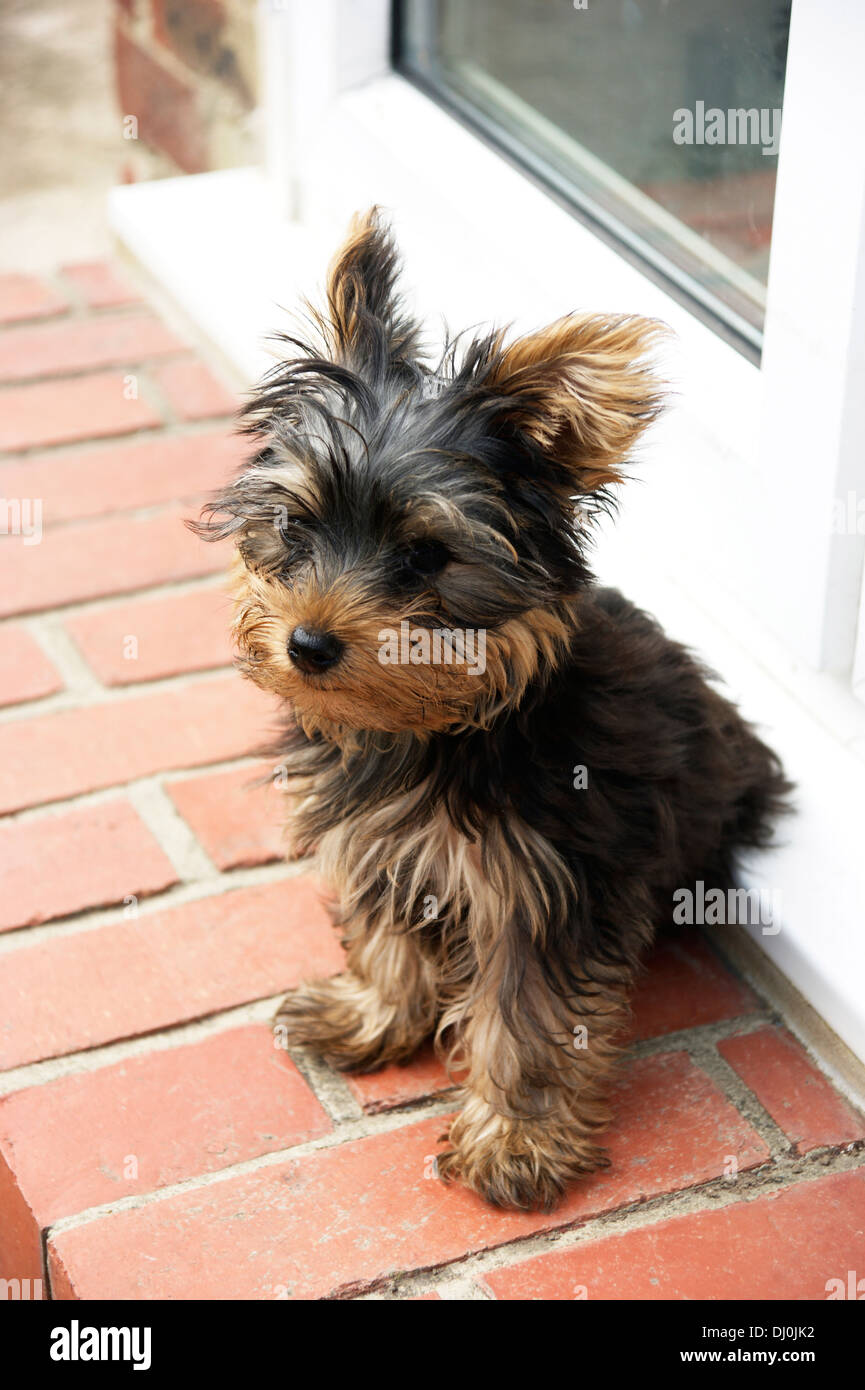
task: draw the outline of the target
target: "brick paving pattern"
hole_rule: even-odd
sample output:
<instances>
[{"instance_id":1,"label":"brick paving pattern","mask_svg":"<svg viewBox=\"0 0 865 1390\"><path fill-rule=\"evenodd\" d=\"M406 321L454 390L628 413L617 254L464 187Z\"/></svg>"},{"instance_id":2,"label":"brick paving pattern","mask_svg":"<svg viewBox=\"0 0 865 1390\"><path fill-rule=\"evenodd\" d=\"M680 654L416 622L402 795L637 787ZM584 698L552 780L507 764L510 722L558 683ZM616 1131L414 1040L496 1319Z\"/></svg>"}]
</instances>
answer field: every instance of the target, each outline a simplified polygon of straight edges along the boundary
<instances>
[{"instance_id":1,"label":"brick paving pattern","mask_svg":"<svg viewBox=\"0 0 865 1390\"><path fill-rule=\"evenodd\" d=\"M368 1077L340 1077L315 1058L282 1050L268 1023L278 998L306 975L339 970L342 956L308 869L280 860L279 796L254 750L274 709L231 671L222 548L205 548L181 524L241 457L231 430L232 392L111 265L68 266L49 279L0 275L0 488L8 533L0 537L0 1094L0 1279L40 1279L51 1298L770 1299L825 1299L829 1281L865 1271L865 1123L756 994L697 935L659 944L635 997L628 1055L616 1087L609 1169L577 1185L554 1213L502 1213L436 1180L434 1159L454 1106L453 1080L431 1053Z\"/></svg>"}]
</instances>

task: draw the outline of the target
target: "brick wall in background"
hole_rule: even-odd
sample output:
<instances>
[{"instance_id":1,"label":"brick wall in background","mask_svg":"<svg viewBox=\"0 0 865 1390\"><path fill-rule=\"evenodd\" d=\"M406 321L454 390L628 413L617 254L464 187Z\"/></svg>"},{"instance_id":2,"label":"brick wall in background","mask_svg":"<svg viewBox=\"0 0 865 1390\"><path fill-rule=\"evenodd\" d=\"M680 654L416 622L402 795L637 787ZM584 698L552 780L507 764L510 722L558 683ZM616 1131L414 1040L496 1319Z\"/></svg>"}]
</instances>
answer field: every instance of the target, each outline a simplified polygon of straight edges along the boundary
<instances>
[{"instance_id":1,"label":"brick wall in background","mask_svg":"<svg viewBox=\"0 0 865 1390\"><path fill-rule=\"evenodd\" d=\"M195 173L254 162L257 156L254 114L258 97L258 72L256 0L114 0L114 58L117 99L126 147L122 176L127 182L182 173Z\"/></svg>"}]
</instances>

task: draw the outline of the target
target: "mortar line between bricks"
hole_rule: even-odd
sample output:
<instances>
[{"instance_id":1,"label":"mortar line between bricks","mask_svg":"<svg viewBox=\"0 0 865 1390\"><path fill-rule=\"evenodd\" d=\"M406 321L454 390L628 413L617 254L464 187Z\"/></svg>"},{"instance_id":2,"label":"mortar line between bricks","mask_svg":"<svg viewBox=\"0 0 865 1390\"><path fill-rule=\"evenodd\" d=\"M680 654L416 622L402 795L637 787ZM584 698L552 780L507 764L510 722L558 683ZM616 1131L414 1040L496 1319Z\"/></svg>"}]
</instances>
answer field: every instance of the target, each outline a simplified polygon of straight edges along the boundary
<instances>
[{"instance_id":1,"label":"mortar line between bricks","mask_svg":"<svg viewBox=\"0 0 865 1390\"><path fill-rule=\"evenodd\" d=\"M115 371L127 375L139 376L149 368L186 362L198 363L200 359L190 347L179 342L175 347L159 349L142 357L132 359L125 357L103 359L95 363L71 364L50 372L40 371L32 375L0 377L0 405L4 392L35 386L62 384L89 376ZM139 317L150 320L150 316L140 314ZM168 427L173 427L173 419Z\"/></svg>"},{"instance_id":2,"label":"mortar line between bricks","mask_svg":"<svg viewBox=\"0 0 865 1390\"><path fill-rule=\"evenodd\" d=\"M162 354L140 358L124 357L119 360L81 368L73 367L58 372L40 373L29 379L0 379L0 408L4 397L18 390L39 386L52 387L89 376L102 376L116 373L136 378L136 390L139 382L144 382L146 393L139 391L135 399L146 399L160 416L160 425L169 430L176 428L180 421L171 403L150 376L150 372L154 367L158 368L163 359L174 361L181 352L196 362L195 350L181 345L170 354ZM88 436L76 439L78 445L86 444ZM33 446L23 446L19 452L29 452ZM3 451L8 454L19 453L17 448ZM141 426L142 431L147 431L148 426ZM227 418L223 412L218 418Z\"/></svg>"},{"instance_id":3,"label":"mortar line between bricks","mask_svg":"<svg viewBox=\"0 0 865 1390\"><path fill-rule=\"evenodd\" d=\"M48 272L44 272L42 277L48 280L54 289L67 298L73 311L69 316L77 320L97 317L111 306L104 306L100 309L89 304L81 287L72 277L67 277L62 266L55 266ZM129 302L129 307L147 305L143 297ZM106 259L101 264L111 264ZM130 284L130 289L137 289Z\"/></svg>"},{"instance_id":4,"label":"mortar line between bricks","mask_svg":"<svg viewBox=\"0 0 865 1390\"><path fill-rule=\"evenodd\" d=\"M69 1077L93 1073L125 1061L182 1048L249 1024L267 1024L271 1032L275 1013L286 993L283 989L277 994L211 1014L207 1017L125 1040L19 1067L0 1074L0 1097L45 1085ZM334 1125L363 1118L365 1112L342 1075L334 1070L322 1059L306 1048L284 1049ZM418 1098L410 1107L417 1114L435 1096Z\"/></svg>"},{"instance_id":5,"label":"mortar line between bricks","mask_svg":"<svg viewBox=\"0 0 865 1390\"><path fill-rule=\"evenodd\" d=\"M34 695L25 700L18 701L15 705L16 709L20 708L30 710L37 711L42 703L47 703L52 699L52 695ZM0 711L6 707L0 705ZM0 723L8 722L0 719Z\"/></svg>"},{"instance_id":6,"label":"mortar line between bricks","mask_svg":"<svg viewBox=\"0 0 865 1390\"><path fill-rule=\"evenodd\" d=\"M0 956L9 955L42 943L63 937L82 936L106 926L136 926L165 910L191 903L220 897L243 888L252 888L290 880L310 871L309 860L291 862L278 860L271 863L225 871L214 876L172 885L161 892L141 898L134 917L124 915L124 908L116 904L106 907L89 909L37 925L6 930L0 934Z\"/></svg>"},{"instance_id":7,"label":"mortar line between bricks","mask_svg":"<svg viewBox=\"0 0 865 1390\"><path fill-rule=\"evenodd\" d=\"M63 682L63 690L56 693L55 697L64 695L87 699L100 694L104 686L67 630L59 616L46 613L35 621L27 622L25 626L57 672Z\"/></svg>"},{"instance_id":8,"label":"mortar line between bricks","mask_svg":"<svg viewBox=\"0 0 865 1390\"><path fill-rule=\"evenodd\" d=\"M731 1036L745 1036L769 1025L778 1025L784 1023L771 1008L757 996L763 1008L738 1017L643 1041L629 1049L630 1055L647 1057L670 1051L684 1051L764 1142L773 1158L782 1157L791 1151L791 1142L753 1091L719 1052L717 1043Z\"/></svg>"},{"instance_id":9,"label":"mortar line between bricks","mask_svg":"<svg viewBox=\"0 0 865 1390\"><path fill-rule=\"evenodd\" d=\"M120 1059L148 1056L152 1053L173 1050L193 1040L221 1034L237 1024L244 1009L256 1010L248 1017L253 1021L273 1024L274 1014L287 993L284 987L277 995L251 1000L227 1010L219 1009L185 1020L180 1024L136 1033L105 1044L23 1065L0 1073L0 1099L20 1091L47 1085L56 1080L101 1070ZM342 1078L322 1060L300 1048L284 1048L274 1041L274 1046L284 1050L335 1125L370 1114L412 1113L416 1118L445 1096L453 1097L455 1087L428 1097L420 1097L409 1105L393 1106L381 1111L365 1111L347 1087L341 1088ZM50 1075L47 1067L70 1063ZM196 1034L183 1032L196 1028L203 1030ZM121 1055L120 1049L131 1049ZM95 1064L87 1065L92 1057Z\"/></svg>"},{"instance_id":10,"label":"mortar line between bricks","mask_svg":"<svg viewBox=\"0 0 865 1390\"><path fill-rule=\"evenodd\" d=\"M689 1052L692 1058L766 1144L773 1158L780 1158L789 1153L794 1146L757 1096L720 1053L715 1043L699 1040Z\"/></svg>"},{"instance_id":11,"label":"mortar line between bricks","mask_svg":"<svg viewBox=\"0 0 865 1390\"><path fill-rule=\"evenodd\" d=\"M312 1050L304 1047L286 1048L295 1066L333 1123L335 1128L344 1124L360 1120L372 1112L367 1112L351 1090L345 1078ZM390 1107L390 1113L409 1108L415 1114L448 1096L453 1100L451 1091L430 1097L419 1098L418 1104L407 1107Z\"/></svg>"},{"instance_id":12,"label":"mortar line between bricks","mask_svg":"<svg viewBox=\"0 0 865 1390\"><path fill-rule=\"evenodd\" d=\"M0 724L25 723L44 714L59 714L81 710L91 710L124 703L169 691L179 691L210 682L222 681L234 671L233 666L229 664L207 670L181 672L126 686L98 686L83 693L67 692L65 699L61 694L51 698L53 707L48 711L44 707L48 700L37 706L12 706L3 711Z\"/></svg>"},{"instance_id":13,"label":"mortar line between bricks","mask_svg":"<svg viewBox=\"0 0 865 1390\"><path fill-rule=\"evenodd\" d=\"M23 272L27 276L47 286L64 301L64 307L50 313L13 321L3 325L4 330L20 324L34 326L51 324L69 318L78 316L74 311L80 311L84 301L79 287L67 283L61 276L60 267L56 264ZM0 270L1 274L15 273L15 267L4 265Z\"/></svg>"},{"instance_id":14,"label":"mortar line between bricks","mask_svg":"<svg viewBox=\"0 0 865 1390\"><path fill-rule=\"evenodd\" d=\"M288 990L284 988L274 995L217 1011L196 1020L189 1020L147 1033L28 1063L0 1072L0 1095L52 1081L65 1076L98 1070L125 1059L174 1048L248 1022L269 1021ZM289 1049L289 1054L306 1078L315 1078L310 1083L317 1094L318 1079L322 1068L342 1082L342 1077L308 1049ZM744 1015L727 1021L723 1037L750 1030L747 1025L761 1026L766 1018ZM416 1110L428 1101L429 1097L421 1097L391 1109ZM638 1043L627 1051L628 1058L646 1055ZM680 1042L678 1047L654 1048L654 1052L685 1050ZM663 1044L668 1040L663 1036L653 1041ZM687 1035L680 1033L675 1037L682 1039Z\"/></svg>"},{"instance_id":15,"label":"mortar line between bricks","mask_svg":"<svg viewBox=\"0 0 865 1390\"><path fill-rule=\"evenodd\" d=\"M75 268L83 265L93 265L113 271L119 270L123 273L119 277L121 285L139 296L139 302L144 299L140 286L134 277L125 273L125 268L118 261L116 256L108 250L105 254L52 265L47 273L55 287L67 292L83 305L87 313L97 313L99 309L88 302L84 291L74 276Z\"/></svg>"},{"instance_id":16,"label":"mortar line between bricks","mask_svg":"<svg viewBox=\"0 0 865 1390\"><path fill-rule=\"evenodd\" d=\"M76 455L109 453L119 445L134 445L138 443L152 443L156 441L219 434L225 437L239 437L235 425L235 417L230 414L187 421L179 421L174 425L162 423L117 435L99 435L59 441L42 445L23 446L2 451L0 462L7 464L19 459L23 462L37 456L53 463L68 455L74 461ZM45 378L46 385L62 381L63 377Z\"/></svg>"},{"instance_id":17,"label":"mortar line between bricks","mask_svg":"<svg viewBox=\"0 0 865 1390\"><path fill-rule=\"evenodd\" d=\"M141 366L140 371L147 393L145 397L170 428L176 427L179 423L179 417L176 409L170 398L162 389L159 384L148 372L147 367Z\"/></svg>"},{"instance_id":18,"label":"mortar line between bricks","mask_svg":"<svg viewBox=\"0 0 865 1390\"><path fill-rule=\"evenodd\" d=\"M160 1052L174 1050L247 1024L270 1022L286 991L282 990L277 994L215 1012L203 1018L181 1023L149 1033L26 1064L0 1073L0 1096L10 1095L21 1090L42 1086L66 1077L89 1074L109 1067L120 1062Z\"/></svg>"},{"instance_id":19,"label":"mortar line between bricks","mask_svg":"<svg viewBox=\"0 0 865 1390\"><path fill-rule=\"evenodd\" d=\"M296 1157L402 1126L386 1122L401 1116L408 1124L430 1114L451 1112L456 1102L455 1093L421 1098L403 1108L371 1114L364 1112L340 1075L306 1049L291 1049L289 1055L334 1124L334 1131L325 1139L279 1151L279 1157ZM270 1022L280 995L221 1013L204 1022L188 1024L160 1034L102 1048L97 1055L87 1053L27 1067L8 1077L17 1089L85 1071L96 1070L126 1058L179 1047L246 1022ZM147 1204L146 1198L158 1199L191 1186L201 1185L195 1177L149 1194L136 1194L127 1204L106 1203L55 1224L58 1231L105 1214L106 1205L111 1211ZM669 1213L670 1205L684 1195L705 1189L717 1205L719 1180L713 1180L706 1184L661 1196L664 1201L632 1204L596 1219L605 1221L633 1209L657 1208L658 1220ZM789 1144L785 1155L772 1155L758 1170L746 1170L752 1180L755 1172L769 1177L760 1187L760 1192L784 1179L783 1162L789 1154ZM206 1177L228 1176L268 1165L249 1160ZM789 1164L790 1176L814 1158L810 1155ZM462 1300L470 1295L456 1288L453 1296ZM700 1039L696 1039L691 1051L700 1051ZM743 1195L735 1188L730 1201ZM822 1166L826 1166L825 1153L818 1156ZM13 1090L0 1085L0 1094ZM274 1159L275 1155L261 1155L259 1159ZM84 1059L84 1067L71 1065ZM847 1154L857 1146L848 1145Z\"/></svg>"},{"instance_id":20,"label":"mortar line between bricks","mask_svg":"<svg viewBox=\"0 0 865 1390\"><path fill-rule=\"evenodd\" d=\"M821 1151L790 1164L776 1159L739 1175L736 1187L725 1177L629 1203L586 1219L581 1223L534 1233L421 1270L398 1271L354 1291L349 1288L334 1291L329 1297L368 1301L398 1287L399 1294L408 1297L439 1291L441 1285L469 1284L496 1270L512 1267L536 1257L561 1251L578 1249L581 1245L658 1224L666 1220L710 1212L760 1199L821 1178L865 1167L865 1151L861 1146L829 1152ZM485 1295L495 1300L494 1293Z\"/></svg>"},{"instance_id":21,"label":"mortar line between bricks","mask_svg":"<svg viewBox=\"0 0 865 1390\"><path fill-rule=\"evenodd\" d=\"M158 313L143 299L94 307L82 301L79 312L68 312L64 315L48 318L19 320L2 325L3 339L11 339L18 335L43 329L48 330L67 322L79 323L92 321L102 323L122 318L131 320L146 317L161 321ZM64 294L75 295L78 289L70 284L68 288L64 279L62 290ZM182 341L180 345L186 351L195 351L194 346ZM40 378L46 374L40 373Z\"/></svg>"},{"instance_id":22,"label":"mortar line between bricks","mask_svg":"<svg viewBox=\"0 0 865 1390\"><path fill-rule=\"evenodd\" d=\"M58 326L70 321L77 321L86 316L78 312L78 304L68 303L46 312L0 321L0 332L5 333L14 331L20 328L49 328ZM61 296L68 297L68 292L64 286L60 286L55 274L51 272L35 272L36 276ZM0 265L0 275L4 276L10 273L14 273L8 265Z\"/></svg>"},{"instance_id":23,"label":"mortar line between bricks","mask_svg":"<svg viewBox=\"0 0 865 1390\"><path fill-rule=\"evenodd\" d=\"M663 1035L634 1044L627 1049L629 1057L649 1057L683 1051L709 1079L716 1088L766 1144L772 1158L784 1157L794 1149L791 1142L771 1116L756 1094L721 1055L717 1047L718 1042L731 1037L744 1037L768 1026L777 1026L783 1022L767 1007L762 1011L755 1011L711 1024L698 1026L669 1035Z\"/></svg>"},{"instance_id":24,"label":"mortar line between bricks","mask_svg":"<svg viewBox=\"0 0 865 1390\"><path fill-rule=\"evenodd\" d=\"M455 1297L466 1297L458 1288L461 1279L556 1248L567 1248L616 1229L625 1230L689 1212L709 1210L758 1197L798 1183L865 1165L865 1142L843 1146L831 1146L805 1156L785 1155L771 1157L757 1167L738 1174L734 1183L727 1178L715 1178L701 1184L632 1203L572 1225L509 1242L493 1251L481 1252L411 1276L414 1281L427 1279L421 1291L435 1288L442 1279L456 1284ZM454 1108L455 1096L450 1094L403 1109L351 1117L336 1114L325 1104L335 1126L330 1135L239 1163L211 1174L197 1175L157 1191L99 1205L56 1222L46 1233L46 1238L116 1212L152 1204L192 1188L197 1188L360 1139L404 1128L424 1116L450 1113ZM158 1050L222 1031L241 1020L263 1020L267 1009L269 1018L279 995L217 1016L206 1029L198 1025L188 1025L159 1037ZM363 1288L343 1290L343 1296L363 1296L392 1286L392 1276ZM310 1077L299 1050L292 1050L290 1055L322 1103L321 1089ZM121 1045L125 1055L137 1055L155 1049L140 1038L135 1045ZM117 1059L121 1048L116 1045L102 1050L103 1066ZM454 1268L466 1272L453 1280ZM32 1079L36 1067L27 1069ZM343 1087L342 1077L333 1076Z\"/></svg>"},{"instance_id":25,"label":"mortar line between bricks","mask_svg":"<svg viewBox=\"0 0 865 1390\"><path fill-rule=\"evenodd\" d=\"M17 444L13 447L0 449L0 465L18 461L23 461L29 456L46 454L64 446L73 446L79 449L98 443L119 445L140 440L152 439L165 429L165 421L156 419L151 425L142 425L134 430L118 431L113 433L56 440L42 440L30 445ZM57 384L64 379L60 377L53 379L53 384ZM117 369L105 369L111 371Z\"/></svg>"},{"instance_id":26,"label":"mortar line between bricks","mask_svg":"<svg viewBox=\"0 0 865 1390\"><path fill-rule=\"evenodd\" d=\"M158 582L139 589L129 589L113 594L100 594L91 599L75 599L75 602L29 610L25 613L4 613L0 620L0 632L5 627L43 623L55 619L61 623L83 614L107 612L126 603L157 602L161 599L180 598L186 594L196 594L207 589L222 589L227 599L231 598L227 587L228 577L224 570L214 570L209 574L196 574L186 580L169 580L163 584Z\"/></svg>"},{"instance_id":27,"label":"mortar line between bricks","mask_svg":"<svg viewBox=\"0 0 865 1390\"><path fill-rule=\"evenodd\" d=\"M226 571L218 570L199 576L157 583L135 591L114 592L98 597L79 600L64 606L61 610L53 607L34 611L19 616L9 615L4 617L0 626L21 622L39 623L55 616L62 621L82 615L90 615L103 611L109 612L114 608L132 602L157 602L162 599L183 596L190 593L223 589L226 597L230 598L227 586L228 578Z\"/></svg>"},{"instance_id":28,"label":"mortar line between bricks","mask_svg":"<svg viewBox=\"0 0 865 1390\"><path fill-rule=\"evenodd\" d=\"M150 425L142 425L133 430L119 431L109 434L101 434L54 440L43 440L29 445L19 444L14 447L0 450L0 465L37 456L59 456L64 453L95 449L98 445L108 448L141 442L152 441L161 437L177 437L194 432L187 427L192 424L199 426L198 432L205 432L219 426L225 427L226 433L233 433L233 415L216 414L194 422L156 420ZM44 384L58 384L63 377L45 379ZM107 368L108 373L119 369Z\"/></svg>"},{"instance_id":29,"label":"mortar line between bricks","mask_svg":"<svg viewBox=\"0 0 865 1390\"><path fill-rule=\"evenodd\" d=\"M160 321L160 315L143 299L98 306L87 305L75 286L63 279L61 287L63 293L72 296L79 296L78 301L66 313L43 318L18 320L2 325L2 333L5 339L41 329L47 330L69 322L76 323L91 322L103 323L123 318L133 320L142 317L149 317ZM195 351L194 346L181 341L179 346L185 351ZM45 373L39 373L40 379L45 378Z\"/></svg>"},{"instance_id":30,"label":"mortar line between bricks","mask_svg":"<svg viewBox=\"0 0 865 1390\"><path fill-rule=\"evenodd\" d=\"M11 625L55 618L64 623L68 619L97 610L120 606L127 602L171 597L175 592L179 595L197 588L218 588L227 581L223 570L215 570L201 576L192 576L188 580L170 581L163 584L157 582L132 589L97 595L66 604L57 603L38 608L25 609L3 615L2 624ZM143 686L149 683L145 681L131 684ZM19 702L19 706L24 710L27 702ZM225 589L226 600L230 603L230 596ZM188 673L178 672L172 679ZM50 697L59 701L60 695ZM209 585L200 581L209 580Z\"/></svg>"},{"instance_id":31,"label":"mortar line between bricks","mask_svg":"<svg viewBox=\"0 0 865 1390\"><path fill-rule=\"evenodd\" d=\"M91 1207L52 1223L48 1231L49 1237L124 1211L151 1206L188 1191L214 1186L248 1174L276 1167L285 1162L303 1158L310 1154L327 1151L358 1140L399 1131L416 1123L419 1117L416 1110L391 1110L377 1113L364 1112L356 1118L338 1124L327 1134L308 1141L247 1159L218 1170L189 1177L151 1192L135 1194ZM454 1110L454 1097L450 1094L429 1104L422 1110L423 1118L444 1117Z\"/></svg>"},{"instance_id":32,"label":"mortar line between bricks","mask_svg":"<svg viewBox=\"0 0 865 1390\"><path fill-rule=\"evenodd\" d=\"M156 776L139 781L128 793L128 799L177 873L182 882L189 883L214 879L220 875L220 871L191 827L184 819Z\"/></svg>"},{"instance_id":33,"label":"mortar line between bricks","mask_svg":"<svg viewBox=\"0 0 865 1390\"><path fill-rule=\"evenodd\" d=\"M178 508L189 509L192 514L208 493L205 489L162 500L129 505L90 515L63 517L53 521L50 516L43 517L43 533L57 534L61 532L74 532L102 522L150 520L156 517L169 515ZM178 526L183 523L178 519Z\"/></svg>"},{"instance_id":34,"label":"mortar line between bricks","mask_svg":"<svg viewBox=\"0 0 865 1390\"><path fill-rule=\"evenodd\" d=\"M100 788L57 799L53 801L37 803L6 814L0 818L0 825L28 823L51 818L69 811L98 805L126 796L140 785L156 779L166 786L191 778L224 772L240 771L247 767L252 773L261 767L263 758L253 753L189 767L167 769Z\"/></svg>"},{"instance_id":35,"label":"mortar line between bricks","mask_svg":"<svg viewBox=\"0 0 865 1390\"><path fill-rule=\"evenodd\" d=\"M0 719L0 725L29 722L30 718L105 707L141 696L163 693L172 688L182 688L231 675L235 670L231 662L197 670L179 672L123 685L103 685L95 673L89 672L94 684L86 686L78 684L41 701L32 701L5 708Z\"/></svg>"},{"instance_id":36,"label":"mortar line between bricks","mask_svg":"<svg viewBox=\"0 0 865 1390\"><path fill-rule=\"evenodd\" d=\"M400 1275L397 1292L392 1278L389 1284L379 1284L350 1298L332 1298L332 1301L355 1301L364 1302L387 1301L402 1301L402 1295L414 1296L419 1292L423 1294L434 1291L442 1301L496 1301L494 1295L485 1285L457 1273L448 1278L448 1271L461 1268L458 1263L441 1267L441 1277L432 1281L436 1272ZM411 1295L407 1292L411 1285Z\"/></svg>"},{"instance_id":37,"label":"mortar line between bricks","mask_svg":"<svg viewBox=\"0 0 865 1390\"><path fill-rule=\"evenodd\" d=\"M392 1287L395 1278L416 1280L449 1272L452 1277L473 1279L483 1273L554 1250L569 1249L604 1235L626 1232L677 1216L717 1210L837 1173L865 1167L865 1144L820 1151L794 1163L769 1159L763 1164L738 1175L733 1185L728 1178L718 1178L625 1204L582 1220L570 1221L505 1242L490 1250L473 1253L420 1270L396 1271L382 1278L333 1289L330 1299L350 1298ZM188 1192L195 1192L350 1143L402 1130L418 1119L416 1111L369 1114L335 1127L328 1135L242 1161L210 1173L195 1175L149 1193L135 1194L91 1207L50 1224L45 1230L46 1241L109 1216L153 1206ZM453 1111L454 1099L451 1095L425 1108L423 1115L444 1117Z\"/></svg>"},{"instance_id":38,"label":"mortar line between bricks","mask_svg":"<svg viewBox=\"0 0 865 1390\"><path fill-rule=\"evenodd\" d=\"M637 1040L627 1046L626 1052L632 1057L650 1057L659 1053L678 1051L690 1052L693 1047L709 1045L733 1035L752 1032L776 1020L776 1016L768 1007L764 1009L756 1008L712 1023L698 1024L666 1034L662 1033L651 1037Z\"/></svg>"}]
</instances>

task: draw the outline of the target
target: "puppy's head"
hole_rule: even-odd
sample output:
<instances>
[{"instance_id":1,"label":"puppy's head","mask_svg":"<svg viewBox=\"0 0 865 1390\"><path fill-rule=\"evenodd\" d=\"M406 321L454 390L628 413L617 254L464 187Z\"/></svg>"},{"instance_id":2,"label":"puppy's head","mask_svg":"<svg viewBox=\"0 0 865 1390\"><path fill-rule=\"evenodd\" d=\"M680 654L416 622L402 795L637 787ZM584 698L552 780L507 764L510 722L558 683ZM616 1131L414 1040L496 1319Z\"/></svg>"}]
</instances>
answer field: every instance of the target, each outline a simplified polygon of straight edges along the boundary
<instances>
[{"instance_id":1,"label":"puppy's head","mask_svg":"<svg viewBox=\"0 0 865 1390\"><path fill-rule=\"evenodd\" d=\"M201 535L235 539L235 632L242 670L261 686L290 700L305 727L338 736L344 730L430 731L484 724L559 661L570 635L574 603L588 579L583 520L605 502L632 445L661 407L661 393L647 360L661 327L638 317L571 316L507 345L500 331L448 350L438 368L430 368L420 348L419 331L395 294L396 254L375 210L356 221L329 274L326 312L312 314L316 343L284 339L292 354L266 377L246 409L247 430L258 446L238 478L215 498L196 527Z\"/></svg>"}]
</instances>

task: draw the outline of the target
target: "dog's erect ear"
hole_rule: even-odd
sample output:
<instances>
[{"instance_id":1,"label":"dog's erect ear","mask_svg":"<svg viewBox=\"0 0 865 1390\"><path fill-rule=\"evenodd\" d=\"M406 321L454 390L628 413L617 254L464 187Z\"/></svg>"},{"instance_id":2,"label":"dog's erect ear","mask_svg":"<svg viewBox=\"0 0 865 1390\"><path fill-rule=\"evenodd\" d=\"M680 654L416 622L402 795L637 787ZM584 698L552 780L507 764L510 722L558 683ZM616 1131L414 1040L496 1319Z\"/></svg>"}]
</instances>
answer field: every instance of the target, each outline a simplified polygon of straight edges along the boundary
<instances>
[{"instance_id":1,"label":"dog's erect ear","mask_svg":"<svg viewBox=\"0 0 865 1390\"><path fill-rule=\"evenodd\" d=\"M655 375L650 355L669 330L661 323L634 316L570 315L505 347L500 339L485 381L513 402L505 411L507 420L567 472L581 492L591 492L604 485L623 480L619 468L644 429L659 415L664 403L664 385Z\"/></svg>"},{"instance_id":2,"label":"dog's erect ear","mask_svg":"<svg viewBox=\"0 0 865 1390\"><path fill-rule=\"evenodd\" d=\"M389 368L399 371L417 360L420 353L418 326L402 305L396 286L399 262L392 236L376 207L363 214L357 214L352 221L347 239L330 266L327 283L327 336L332 352L338 361L364 373Z\"/></svg>"}]
</instances>

